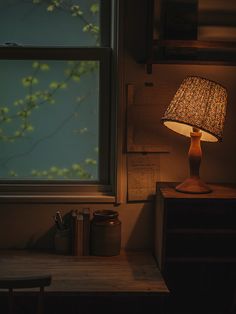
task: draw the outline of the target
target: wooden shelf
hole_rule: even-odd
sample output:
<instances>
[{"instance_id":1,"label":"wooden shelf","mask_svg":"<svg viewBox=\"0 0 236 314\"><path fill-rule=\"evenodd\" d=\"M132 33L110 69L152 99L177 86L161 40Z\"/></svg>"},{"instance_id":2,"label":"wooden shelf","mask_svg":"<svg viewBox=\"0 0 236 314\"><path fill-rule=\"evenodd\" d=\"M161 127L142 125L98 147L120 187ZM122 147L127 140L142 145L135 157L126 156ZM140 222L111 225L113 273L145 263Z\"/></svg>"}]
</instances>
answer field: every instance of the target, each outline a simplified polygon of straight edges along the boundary
<instances>
[{"instance_id":1,"label":"wooden shelf","mask_svg":"<svg viewBox=\"0 0 236 314\"><path fill-rule=\"evenodd\" d=\"M188 234L195 235L232 235L236 235L236 230L234 229L213 229L215 228L209 229L211 228L207 229L196 228L192 229L184 228L175 228L171 229L167 229L167 234L179 234L184 235Z\"/></svg>"},{"instance_id":2,"label":"wooden shelf","mask_svg":"<svg viewBox=\"0 0 236 314\"><path fill-rule=\"evenodd\" d=\"M180 0L174 1L148 0L146 4L146 10L147 18L136 27L144 27L146 30L146 38L139 39L147 49L137 49L144 52L142 56L139 55L137 61L141 63L146 63L148 73L152 73L152 64L195 64L236 66L236 42L233 37L222 39L222 37L218 40L213 37L210 39L205 39L198 35L199 19L198 5L196 0L189 0L188 2ZM215 19L213 23L218 23L222 27L228 23L227 17L218 16L219 22ZM232 22L230 25L236 29L236 23ZM211 26L210 21L206 26ZM141 30L139 33L142 34Z\"/></svg>"},{"instance_id":3,"label":"wooden shelf","mask_svg":"<svg viewBox=\"0 0 236 314\"><path fill-rule=\"evenodd\" d=\"M197 263L195 264L202 263L215 263L219 264L226 263L236 263L236 258L234 257L218 257L211 256L207 257L170 257L166 258L166 263Z\"/></svg>"},{"instance_id":4,"label":"wooden shelf","mask_svg":"<svg viewBox=\"0 0 236 314\"><path fill-rule=\"evenodd\" d=\"M176 48L189 48L210 49L224 49L222 50L231 49L235 51L236 51L236 42L226 41L213 41L193 40L153 40L153 47L164 47L169 48L167 47Z\"/></svg>"},{"instance_id":5,"label":"wooden shelf","mask_svg":"<svg viewBox=\"0 0 236 314\"><path fill-rule=\"evenodd\" d=\"M222 41L212 41L190 40L153 40L152 46L146 60L148 74L152 72L152 64L186 64L217 65L236 66L236 42Z\"/></svg>"}]
</instances>

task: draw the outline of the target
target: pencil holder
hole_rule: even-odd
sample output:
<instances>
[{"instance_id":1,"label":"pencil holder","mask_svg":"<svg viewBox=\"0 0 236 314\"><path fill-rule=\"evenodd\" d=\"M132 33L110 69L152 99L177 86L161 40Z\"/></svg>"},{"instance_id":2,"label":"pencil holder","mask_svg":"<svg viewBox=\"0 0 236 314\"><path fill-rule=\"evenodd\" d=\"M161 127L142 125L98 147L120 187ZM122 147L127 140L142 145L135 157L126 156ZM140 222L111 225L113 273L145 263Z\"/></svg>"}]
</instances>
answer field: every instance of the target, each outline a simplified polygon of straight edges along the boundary
<instances>
[{"instance_id":1,"label":"pencil holder","mask_svg":"<svg viewBox=\"0 0 236 314\"><path fill-rule=\"evenodd\" d=\"M71 246L70 230L69 229L66 229L62 230L57 230L54 237L54 248L56 253L61 254L70 254Z\"/></svg>"}]
</instances>

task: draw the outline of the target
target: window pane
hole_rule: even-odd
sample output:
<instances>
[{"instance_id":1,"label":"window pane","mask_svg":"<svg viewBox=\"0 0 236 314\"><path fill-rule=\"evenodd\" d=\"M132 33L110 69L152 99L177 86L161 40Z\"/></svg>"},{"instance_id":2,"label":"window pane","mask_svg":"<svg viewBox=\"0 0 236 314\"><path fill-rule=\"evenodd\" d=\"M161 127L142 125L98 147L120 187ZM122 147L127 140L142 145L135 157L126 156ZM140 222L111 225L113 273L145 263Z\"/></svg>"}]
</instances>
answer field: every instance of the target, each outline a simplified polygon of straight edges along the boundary
<instances>
[{"instance_id":1,"label":"window pane","mask_svg":"<svg viewBox=\"0 0 236 314\"><path fill-rule=\"evenodd\" d=\"M16 60L10 61L0 60L0 69L1 92L0 99L0 179L59 179L98 180L99 98L99 61L44 61L26 60L22 61Z\"/></svg>"},{"instance_id":2,"label":"window pane","mask_svg":"<svg viewBox=\"0 0 236 314\"><path fill-rule=\"evenodd\" d=\"M0 19L1 23L0 32L0 43L16 43L21 45L46 46L95 46L99 45L100 30L99 10L100 4L99 0L15 0L0 0Z\"/></svg>"}]
</instances>

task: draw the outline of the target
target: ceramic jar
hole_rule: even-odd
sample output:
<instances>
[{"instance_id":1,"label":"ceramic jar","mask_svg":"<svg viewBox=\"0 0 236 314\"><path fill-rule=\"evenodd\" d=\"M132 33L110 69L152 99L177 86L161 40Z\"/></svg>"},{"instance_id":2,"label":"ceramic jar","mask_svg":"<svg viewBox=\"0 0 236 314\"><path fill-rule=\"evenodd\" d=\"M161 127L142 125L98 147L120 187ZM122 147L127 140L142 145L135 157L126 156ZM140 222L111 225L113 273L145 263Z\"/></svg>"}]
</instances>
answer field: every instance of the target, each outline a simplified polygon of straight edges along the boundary
<instances>
[{"instance_id":1,"label":"ceramic jar","mask_svg":"<svg viewBox=\"0 0 236 314\"><path fill-rule=\"evenodd\" d=\"M91 222L91 254L99 256L110 256L119 255L120 251L121 243L121 222L118 218L118 212L113 210L96 210L93 214L93 218Z\"/></svg>"}]
</instances>

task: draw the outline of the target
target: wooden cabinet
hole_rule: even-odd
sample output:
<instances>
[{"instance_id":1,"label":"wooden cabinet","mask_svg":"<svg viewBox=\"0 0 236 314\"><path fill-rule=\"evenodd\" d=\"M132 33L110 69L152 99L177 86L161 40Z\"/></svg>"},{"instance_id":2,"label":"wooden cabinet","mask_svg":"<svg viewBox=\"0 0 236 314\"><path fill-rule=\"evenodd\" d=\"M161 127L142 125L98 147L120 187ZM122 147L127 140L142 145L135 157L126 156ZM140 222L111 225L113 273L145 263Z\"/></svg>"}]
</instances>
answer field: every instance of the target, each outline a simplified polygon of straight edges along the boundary
<instances>
[{"instance_id":1,"label":"wooden cabinet","mask_svg":"<svg viewBox=\"0 0 236 314\"><path fill-rule=\"evenodd\" d=\"M186 194L175 191L173 183L159 183L157 187L155 218L155 256L164 277L170 290L171 294L170 308L179 308L180 313L195 313L194 310L202 311L200 313L218 313L222 314L229 313L233 300L234 291L236 290L236 185L211 185L213 192L208 194Z\"/></svg>"}]
</instances>

